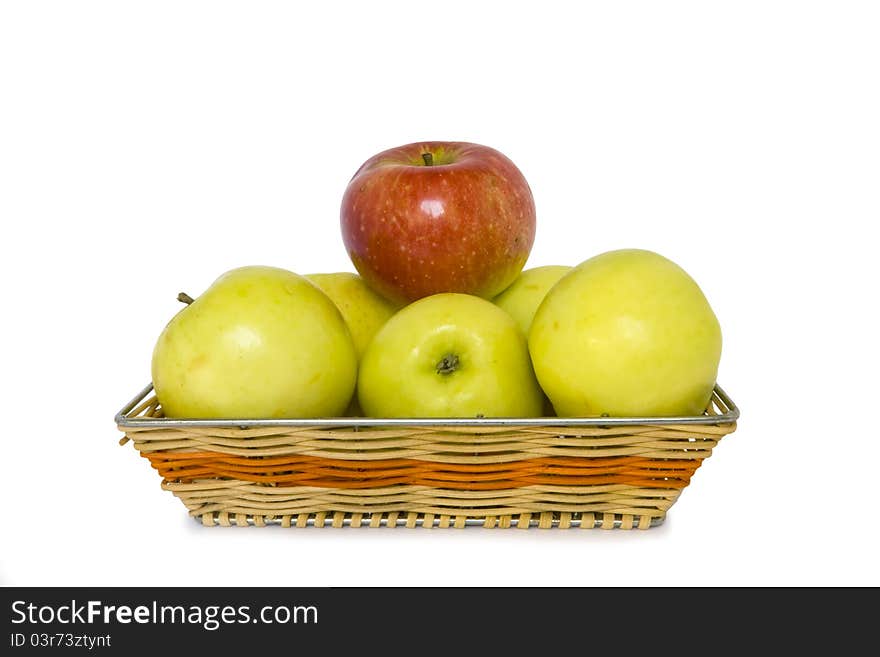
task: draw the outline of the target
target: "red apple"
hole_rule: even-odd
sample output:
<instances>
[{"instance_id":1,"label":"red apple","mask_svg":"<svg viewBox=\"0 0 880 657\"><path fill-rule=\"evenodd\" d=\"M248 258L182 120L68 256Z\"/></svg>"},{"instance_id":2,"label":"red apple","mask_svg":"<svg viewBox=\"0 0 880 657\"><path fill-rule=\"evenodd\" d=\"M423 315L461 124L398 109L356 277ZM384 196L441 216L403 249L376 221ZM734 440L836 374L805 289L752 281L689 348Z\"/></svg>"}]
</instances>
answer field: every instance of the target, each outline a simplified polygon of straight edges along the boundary
<instances>
[{"instance_id":1,"label":"red apple","mask_svg":"<svg viewBox=\"0 0 880 657\"><path fill-rule=\"evenodd\" d=\"M505 289L521 272L529 256L535 237L535 208L532 192L522 173L509 158L491 147L465 142L437 141L414 143L383 151L366 160L353 176L344 193L340 212L343 241L356 270L372 288L390 299L405 303L437 293L450 292L466 293L490 299Z\"/></svg>"}]
</instances>

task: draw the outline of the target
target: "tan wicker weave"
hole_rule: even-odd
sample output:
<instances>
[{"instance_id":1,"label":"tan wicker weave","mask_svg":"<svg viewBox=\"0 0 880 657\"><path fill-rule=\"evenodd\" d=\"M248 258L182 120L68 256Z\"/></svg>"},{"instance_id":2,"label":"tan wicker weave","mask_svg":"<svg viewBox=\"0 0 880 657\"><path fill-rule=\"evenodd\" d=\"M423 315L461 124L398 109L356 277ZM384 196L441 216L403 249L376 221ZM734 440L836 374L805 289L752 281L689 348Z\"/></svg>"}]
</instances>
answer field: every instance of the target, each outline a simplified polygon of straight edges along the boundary
<instances>
[{"instance_id":1,"label":"tan wicker weave","mask_svg":"<svg viewBox=\"0 0 880 657\"><path fill-rule=\"evenodd\" d=\"M280 524L284 526L416 526L555 527L647 528L660 523L702 462L723 436L736 430L730 407L716 392L706 415L719 416L718 424L637 424L606 426L371 426L261 426L246 428L223 426L176 426L163 420L158 402L153 395L116 417L121 431L162 476L162 487L177 496L204 525ZM130 419L151 420L131 426Z\"/></svg>"}]
</instances>

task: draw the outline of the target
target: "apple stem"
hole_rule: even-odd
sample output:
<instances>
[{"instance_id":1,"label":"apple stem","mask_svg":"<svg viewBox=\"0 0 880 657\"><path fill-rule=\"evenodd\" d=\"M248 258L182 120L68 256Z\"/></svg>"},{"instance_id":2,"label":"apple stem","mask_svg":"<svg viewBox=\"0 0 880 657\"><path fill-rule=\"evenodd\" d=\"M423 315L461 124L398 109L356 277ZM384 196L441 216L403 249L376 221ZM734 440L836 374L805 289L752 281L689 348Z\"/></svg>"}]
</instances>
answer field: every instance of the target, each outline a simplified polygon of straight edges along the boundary
<instances>
[{"instance_id":1,"label":"apple stem","mask_svg":"<svg viewBox=\"0 0 880 657\"><path fill-rule=\"evenodd\" d=\"M422 153L422 158L426 166L432 166L433 164L433 157L432 153L428 152L424 152L426 153Z\"/></svg>"},{"instance_id":2,"label":"apple stem","mask_svg":"<svg viewBox=\"0 0 880 657\"><path fill-rule=\"evenodd\" d=\"M194 299L184 292L180 292L177 297L177 300L188 305L193 303Z\"/></svg>"},{"instance_id":3,"label":"apple stem","mask_svg":"<svg viewBox=\"0 0 880 657\"><path fill-rule=\"evenodd\" d=\"M436 370L438 374L444 375L448 375L454 372L459 367L459 359L457 355L453 354L447 354L437 363Z\"/></svg>"}]
</instances>

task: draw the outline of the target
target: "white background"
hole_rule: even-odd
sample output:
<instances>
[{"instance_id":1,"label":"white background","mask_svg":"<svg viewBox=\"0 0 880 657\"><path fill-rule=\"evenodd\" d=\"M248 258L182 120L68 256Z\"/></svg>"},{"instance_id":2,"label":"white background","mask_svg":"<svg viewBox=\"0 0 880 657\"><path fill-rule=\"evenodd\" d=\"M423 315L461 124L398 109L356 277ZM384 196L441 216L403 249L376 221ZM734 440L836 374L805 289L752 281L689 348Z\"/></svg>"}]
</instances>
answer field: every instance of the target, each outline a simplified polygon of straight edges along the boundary
<instances>
[{"instance_id":1,"label":"white background","mask_svg":"<svg viewBox=\"0 0 880 657\"><path fill-rule=\"evenodd\" d=\"M713 2L543 3L477 2L410 3L174 2L4 2L0 9L0 196L2 291L0 584L9 585L874 585L880 585L880 438L877 419L877 224L880 208L880 9L871 2ZM266 263L302 273L353 270L341 243L337 213L345 184L363 160L384 148L430 138L475 141L498 148L518 164L533 188L538 214L537 238L528 265L575 264L609 248L651 248L678 262L699 282L721 321L725 343L718 380L743 410L738 431L722 440L658 528L645 532L608 531L201 528L130 445L119 447L113 414L149 381L149 360L155 339L178 307L176 292L200 293L227 268Z\"/></svg>"}]
</instances>

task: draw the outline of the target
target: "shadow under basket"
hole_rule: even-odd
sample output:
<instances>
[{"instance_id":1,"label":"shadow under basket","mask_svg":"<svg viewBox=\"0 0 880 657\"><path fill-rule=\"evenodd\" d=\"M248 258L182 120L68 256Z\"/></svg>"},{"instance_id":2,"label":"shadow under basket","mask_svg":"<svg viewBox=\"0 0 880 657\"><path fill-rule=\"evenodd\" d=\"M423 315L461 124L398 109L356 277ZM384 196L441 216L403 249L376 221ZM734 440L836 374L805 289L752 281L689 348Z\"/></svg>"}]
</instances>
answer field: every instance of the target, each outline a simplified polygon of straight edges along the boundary
<instances>
[{"instance_id":1,"label":"shadow under basket","mask_svg":"<svg viewBox=\"0 0 880 657\"><path fill-rule=\"evenodd\" d=\"M115 415L118 428L125 434L119 444L130 441L162 476L162 489L172 492L203 525L361 526L482 527L644 529L659 525L699 467L722 437L735 431L739 410L718 385L707 409L701 416L628 418L487 418L413 419L364 418L215 420L165 418L150 384Z\"/></svg>"}]
</instances>

